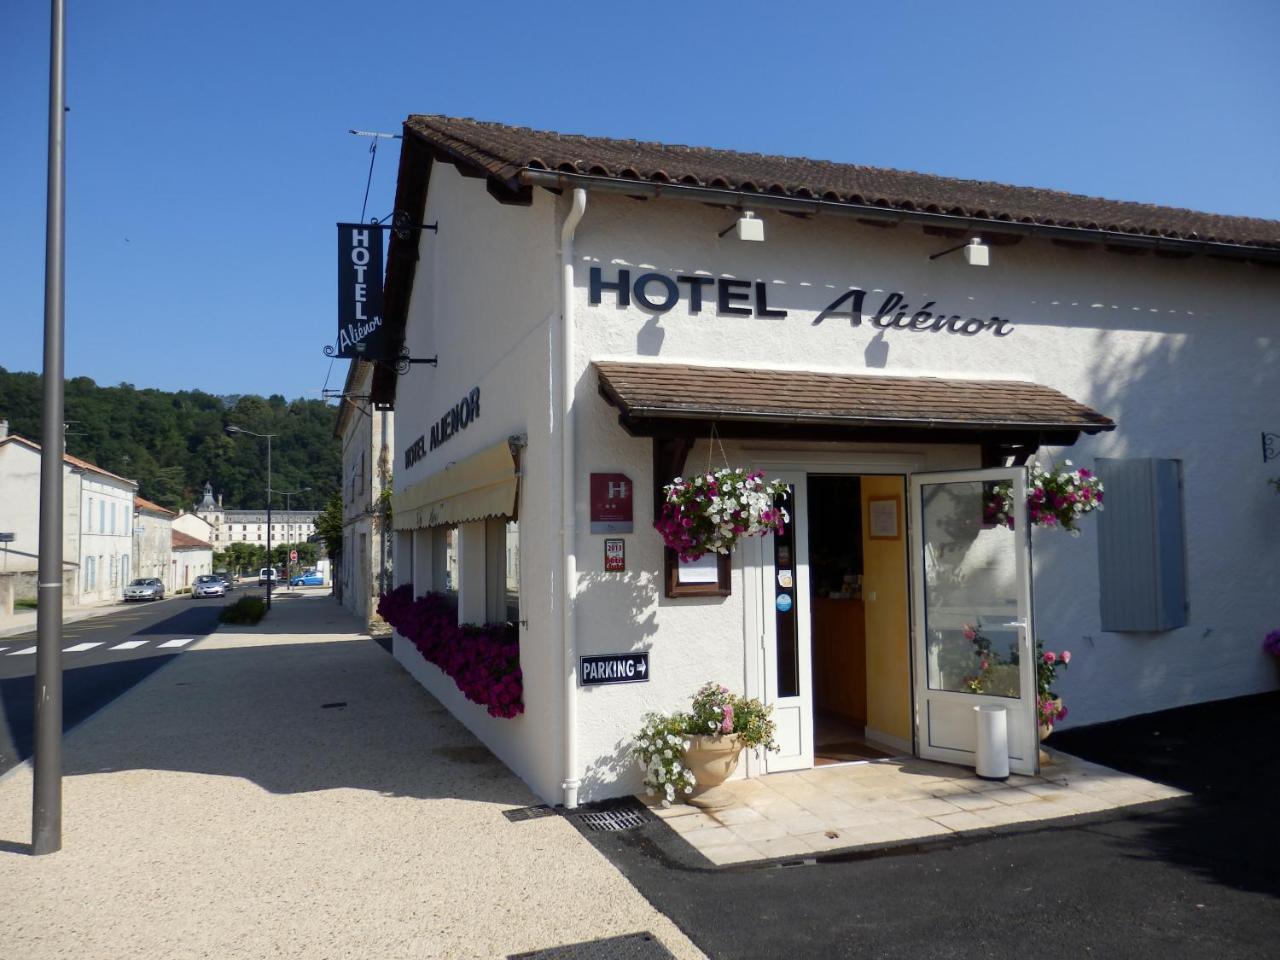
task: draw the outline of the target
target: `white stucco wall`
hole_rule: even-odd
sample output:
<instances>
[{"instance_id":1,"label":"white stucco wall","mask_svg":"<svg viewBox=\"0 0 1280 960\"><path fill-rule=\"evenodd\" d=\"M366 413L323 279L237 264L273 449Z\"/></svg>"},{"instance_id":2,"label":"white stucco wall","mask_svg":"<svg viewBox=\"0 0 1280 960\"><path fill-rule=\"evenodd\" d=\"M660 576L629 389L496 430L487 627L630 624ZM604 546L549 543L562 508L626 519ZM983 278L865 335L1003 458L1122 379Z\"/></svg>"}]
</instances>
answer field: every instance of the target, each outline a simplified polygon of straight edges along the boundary
<instances>
[{"instance_id":1,"label":"white stucco wall","mask_svg":"<svg viewBox=\"0 0 1280 960\"><path fill-rule=\"evenodd\" d=\"M1073 708L1068 724L1095 722L1187 703L1272 689L1277 677L1258 648L1265 631L1275 628L1280 587L1280 500L1263 480L1272 473L1260 461L1259 432L1276 428L1280 387L1280 328L1268 308L1280 291L1280 273L1265 268L1198 257L1178 260L1062 248L1037 239L993 249L990 268L970 268L958 254L931 263L926 257L955 243L908 227L886 230L835 218L806 221L768 214L765 244L715 239L732 215L693 204L593 196L578 236L577 290L581 369L588 359L636 359L858 372L1029 380L1054 387L1119 421L1117 431L1084 438L1071 449L1042 451L1090 467L1095 457L1162 457L1184 461L1190 622L1185 628L1157 634L1104 633L1099 624L1096 518L1086 519L1080 539L1043 529L1034 531L1036 630L1050 648L1071 648L1076 657L1058 687ZM787 318L718 317L713 303L694 317L684 301L660 317L635 305L620 309L610 291L598 306L588 304L587 271L596 264L613 280L617 270L737 277L769 283L769 307L789 310ZM588 378L581 383L580 484L590 470L627 469L643 479L648 452L622 434ZM930 311L1009 319L1009 336L965 336L873 327L868 319L889 292L902 292L912 311L936 300ZM708 618L698 602L681 600L683 629L666 620L661 602L650 627L656 652L670 633L683 633L682 670L693 650L712 644L727 654L738 618L731 597L722 616ZM812 321L839 293L855 286L867 291L863 323L854 328L846 317ZM599 604L583 597L581 625L615 606L602 595ZM646 534L627 549L657 564L657 544ZM626 711L626 701L660 696L607 690L609 705ZM599 538L584 537L578 548L585 558L599 553ZM650 591L639 621L646 622L654 607ZM584 707L583 731L600 730Z\"/></svg>"},{"instance_id":2,"label":"white stucco wall","mask_svg":"<svg viewBox=\"0 0 1280 960\"><path fill-rule=\"evenodd\" d=\"M375 518L375 507L383 489L384 477L392 478L394 443L393 413L377 410L366 400L346 400L342 415L342 495L344 529L343 562L341 568L343 605L366 623L376 618L376 603L381 590L379 578L382 567L380 560L384 534ZM369 396L373 364L358 365L350 384L350 393L358 397Z\"/></svg>"},{"instance_id":3,"label":"white stucco wall","mask_svg":"<svg viewBox=\"0 0 1280 960\"><path fill-rule=\"evenodd\" d=\"M123 594L123 587L133 576L132 542L133 500L137 485L85 470L81 475L78 500L82 514L79 521L81 566L80 575L80 598L82 602L119 600ZM93 558L91 579L89 559Z\"/></svg>"},{"instance_id":4,"label":"white stucco wall","mask_svg":"<svg viewBox=\"0 0 1280 960\"><path fill-rule=\"evenodd\" d=\"M135 513L134 524L132 578L158 578L165 584L166 590L172 590L172 542L173 518L172 514L162 514L144 508Z\"/></svg>"},{"instance_id":5,"label":"white stucco wall","mask_svg":"<svg viewBox=\"0 0 1280 960\"><path fill-rule=\"evenodd\" d=\"M748 688L741 556L736 557L730 598L668 600L661 596L661 543L651 529L650 441L626 436L587 370L592 360L629 359L847 372L1026 380L1047 384L1119 421L1118 431L1084 438L1070 451L1041 451L1090 467L1096 457L1162 457L1184 461L1190 624L1155 636L1102 632L1098 607L1096 518L1087 518L1080 539L1041 529L1034 534L1037 632L1050 648L1070 648L1076 658L1058 686L1071 707L1070 725L1273 688L1276 674L1258 649L1263 634L1274 627L1280 584L1280 500L1266 484L1258 433L1276 429L1280 333L1268 310L1280 288L1277 271L1199 257L1179 260L1060 248L1037 238L993 249L990 268L970 268L958 254L931 262L927 256L956 243L909 226L885 230L834 217L805 220L764 213L769 238L762 244L715 238L734 215L698 204L592 194L577 236L575 275L579 596L576 609L579 654L650 650L654 674L651 683L579 691L583 800L634 789L639 773L625 760L625 743L647 709L677 709L708 678ZM440 369L416 368L398 387L397 489L516 431L529 434L521 492L522 644L527 713L517 721L492 721L468 703L455 707L466 722L545 798L559 799L561 724L558 611L552 600L561 555L554 525L559 497L548 388L557 287L558 227L568 200L535 190L533 208L501 207L477 181L436 166L425 220L440 220L441 234L425 234L409 321L409 345L415 357L440 352ZM770 308L788 310L787 318L719 316L711 289L698 316L690 313L686 296L668 313L617 305L614 293L590 305L587 287L591 265L615 280L618 269L740 278L768 283ZM627 574L604 576L602 537L589 534L586 490L593 471L624 471L636 484L635 533L627 537ZM1008 337L876 328L869 316L894 291L915 310L1008 320ZM476 384L482 387L482 418L409 470L403 469L403 449ZM917 453L925 470L979 465L977 448L879 445L869 449ZM845 315L813 323L823 309L851 286L867 291L860 325ZM452 705L439 680L416 668L415 674ZM697 444L689 463L706 464L707 444ZM725 443L730 462L753 455ZM826 445L825 452L868 450L857 445Z\"/></svg>"},{"instance_id":6,"label":"white stucco wall","mask_svg":"<svg viewBox=\"0 0 1280 960\"><path fill-rule=\"evenodd\" d=\"M9 571L37 571L39 550L39 492L41 456L39 452L15 439L0 445L0 531L13 533L16 537L8 546L3 562ZM79 571L81 506L79 496L82 473L63 461L63 540L64 602L70 604L80 603L80 576Z\"/></svg>"},{"instance_id":7,"label":"white stucco wall","mask_svg":"<svg viewBox=\"0 0 1280 960\"><path fill-rule=\"evenodd\" d=\"M553 484L553 465L559 462L551 438L549 364L552 322L558 308L558 271L555 200L545 192L536 192L532 207L503 206L487 193L483 181L463 178L450 165L434 164L423 222L439 222L439 234L423 231L407 329L407 345L413 357L439 356L439 367L416 365L397 385L394 484L398 491L511 435L526 434L518 510L522 555L546 559L521 565L521 650L525 713L514 719L491 719L483 708L465 701L453 683L401 638L395 645L396 656L479 737L545 799L558 796L562 690L559 668L559 608L552 604L555 564L551 559L559 491ZM478 385L480 389L480 417L408 468L403 453L420 435L430 435L430 426Z\"/></svg>"}]
</instances>

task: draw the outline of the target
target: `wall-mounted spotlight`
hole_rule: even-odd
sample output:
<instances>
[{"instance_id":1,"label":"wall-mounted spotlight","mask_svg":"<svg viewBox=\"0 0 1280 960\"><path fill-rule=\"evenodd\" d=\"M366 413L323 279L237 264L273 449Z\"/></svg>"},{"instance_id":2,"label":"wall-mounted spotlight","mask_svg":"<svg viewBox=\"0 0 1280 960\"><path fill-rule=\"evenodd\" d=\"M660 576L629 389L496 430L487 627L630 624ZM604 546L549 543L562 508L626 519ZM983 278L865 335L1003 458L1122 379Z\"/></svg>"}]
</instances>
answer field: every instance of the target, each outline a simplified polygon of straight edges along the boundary
<instances>
[{"instance_id":1,"label":"wall-mounted spotlight","mask_svg":"<svg viewBox=\"0 0 1280 960\"><path fill-rule=\"evenodd\" d=\"M763 242L765 239L764 222L756 217L752 211L747 210L743 212L742 216L733 224L718 233L718 237L723 238L731 231L735 231L737 240Z\"/></svg>"},{"instance_id":2,"label":"wall-mounted spotlight","mask_svg":"<svg viewBox=\"0 0 1280 960\"><path fill-rule=\"evenodd\" d=\"M974 237L964 244L959 245L929 256L929 260L934 260L960 250L964 251L964 257L967 263L972 266L989 266L990 260L990 249L979 237Z\"/></svg>"}]
</instances>

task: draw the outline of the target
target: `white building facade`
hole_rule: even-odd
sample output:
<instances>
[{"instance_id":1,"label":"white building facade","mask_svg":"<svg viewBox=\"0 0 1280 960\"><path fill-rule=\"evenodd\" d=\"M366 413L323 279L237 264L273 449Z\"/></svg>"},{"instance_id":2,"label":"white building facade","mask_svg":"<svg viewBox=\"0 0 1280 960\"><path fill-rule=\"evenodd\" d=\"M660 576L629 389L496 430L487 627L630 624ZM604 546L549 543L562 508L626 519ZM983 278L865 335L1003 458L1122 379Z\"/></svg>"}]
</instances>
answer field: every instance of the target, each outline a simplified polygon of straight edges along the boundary
<instances>
[{"instance_id":1,"label":"white building facade","mask_svg":"<svg viewBox=\"0 0 1280 960\"><path fill-rule=\"evenodd\" d=\"M138 484L71 455L64 455L64 509L64 603L81 604L120 600L124 586L133 576L132 544L133 500ZM4 562L12 570L32 572L37 569L39 545L39 490L41 447L19 435L0 438L0 530L13 533ZM27 590L20 586L17 595L22 597Z\"/></svg>"},{"instance_id":2,"label":"white building facade","mask_svg":"<svg viewBox=\"0 0 1280 960\"><path fill-rule=\"evenodd\" d=\"M636 791L641 776L627 749L646 711L684 709L700 684L712 680L773 705L782 750L743 763L744 776L815 765L827 734L844 724L881 750L973 763L973 706L992 701L1008 708L1012 767L1035 770L1034 641L1075 655L1058 688L1079 725L1276 688L1277 676L1260 648L1280 596L1280 508L1264 438L1279 431L1280 331L1269 309L1279 290L1280 225L888 171L557 135L444 118L409 119L396 207L441 229L390 244L386 324L412 357L439 356L439 368L373 376L372 398L395 403L395 583L455 596L461 623L492 622L510 608L518 625L524 713L504 720L489 715L397 633L395 656L546 800L571 804ZM680 564L653 528L665 483L724 466L757 468L790 484L788 531L741 544L724 563ZM994 483L1022 484L1027 460L1096 470L1107 484L1108 510L1082 518L1079 538L1020 520L1013 530L980 522ZM1008 651L1013 691L970 693L954 663L974 628ZM581 656L647 653L643 683L582 685ZM592 481L631 484L631 528L598 520ZM764 220L765 242L739 240L738 219ZM605 538L622 540L623 570L606 569ZM977 237L986 254L961 250Z\"/></svg>"},{"instance_id":3,"label":"white building facade","mask_svg":"<svg viewBox=\"0 0 1280 960\"><path fill-rule=\"evenodd\" d=\"M209 524L211 542L217 550L225 550L230 543L245 542L267 546L267 510L246 510L224 509L219 495L215 501L211 484L206 483L202 500L196 505L194 514ZM306 542L315 534L315 521L318 511L293 510L271 510L270 541L273 546Z\"/></svg>"},{"instance_id":4,"label":"white building facade","mask_svg":"<svg viewBox=\"0 0 1280 960\"><path fill-rule=\"evenodd\" d=\"M133 536L133 578L157 578L163 582L167 591L172 591L176 585L173 581L172 544L173 525L176 515L171 511L136 495L134 501Z\"/></svg>"},{"instance_id":5,"label":"white building facade","mask_svg":"<svg viewBox=\"0 0 1280 960\"><path fill-rule=\"evenodd\" d=\"M391 532L386 526L389 504L383 497L383 490L390 491L392 473L391 454L394 437L392 411L377 408L368 400L374 364L355 359L350 364L334 434L342 444L343 555L339 567L341 601L344 606L367 624L379 620L376 610L378 597L383 591L391 560Z\"/></svg>"}]
</instances>

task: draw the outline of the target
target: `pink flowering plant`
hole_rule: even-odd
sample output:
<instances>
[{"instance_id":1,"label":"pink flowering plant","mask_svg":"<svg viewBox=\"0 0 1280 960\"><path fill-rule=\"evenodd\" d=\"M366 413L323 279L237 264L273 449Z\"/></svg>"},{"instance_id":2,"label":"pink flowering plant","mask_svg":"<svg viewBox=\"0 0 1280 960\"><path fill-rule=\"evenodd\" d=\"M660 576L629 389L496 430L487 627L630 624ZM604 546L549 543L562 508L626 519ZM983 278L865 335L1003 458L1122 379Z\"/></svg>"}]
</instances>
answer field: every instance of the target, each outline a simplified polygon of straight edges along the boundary
<instances>
[{"instance_id":1,"label":"pink flowering plant","mask_svg":"<svg viewBox=\"0 0 1280 960\"><path fill-rule=\"evenodd\" d=\"M725 686L709 682L701 687L693 697L690 711L671 714L647 713L641 728L634 738L632 747L633 755L645 772L644 781L648 794L659 796L663 806L668 806L682 796L692 793L696 783L696 775L685 765L685 752L691 747L690 737L700 735L719 737L728 734L736 734L741 745L754 749L776 750L775 725L771 715L773 707L766 707L757 699L736 696Z\"/></svg>"},{"instance_id":2,"label":"pink flowering plant","mask_svg":"<svg viewBox=\"0 0 1280 960\"><path fill-rule=\"evenodd\" d=\"M1080 535L1079 519L1086 514L1103 508L1104 492L1102 483L1094 473L1084 467L1074 472L1052 468L1047 470L1034 464L1029 470L1027 499L1028 517L1032 525L1066 530L1074 536ZM1013 511L1012 485L1006 482L996 484L984 504L984 522L992 525L1014 527ZM1073 465L1067 459L1063 464L1067 468Z\"/></svg>"},{"instance_id":3,"label":"pink flowering plant","mask_svg":"<svg viewBox=\"0 0 1280 960\"><path fill-rule=\"evenodd\" d=\"M1264 639L1262 647L1264 651L1276 657L1280 657L1280 629L1276 629L1268 633Z\"/></svg>"},{"instance_id":4,"label":"pink flowering plant","mask_svg":"<svg viewBox=\"0 0 1280 960\"><path fill-rule=\"evenodd\" d=\"M520 663L518 630L513 624L458 625L456 605L443 593L429 593L414 599L411 586L406 584L380 597L378 614L398 632L412 643L427 661L437 666L452 679L468 700L485 707L490 715L499 718L512 718L524 712L522 674Z\"/></svg>"},{"instance_id":5,"label":"pink flowering plant","mask_svg":"<svg viewBox=\"0 0 1280 960\"><path fill-rule=\"evenodd\" d=\"M776 750L775 725L771 717L772 707L764 707L758 699L741 697L734 694L725 686L709 682L699 689L693 698L687 733L693 734L718 735L735 733L744 746L754 749Z\"/></svg>"},{"instance_id":6,"label":"pink flowering plant","mask_svg":"<svg viewBox=\"0 0 1280 960\"><path fill-rule=\"evenodd\" d=\"M1042 642L1037 641L1037 718L1040 725L1046 726L1066 718L1068 711L1052 688L1056 680L1059 670L1065 670L1071 661L1071 652L1066 650L1059 652L1044 649Z\"/></svg>"},{"instance_id":7,"label":"pink flowering plant","mask_svg":"<svg viewBox=\"0 0 1280 960\"><path fill-rule=\"evenodd\" d=\"M683 562L693 561L707 553L728 554L741 538L782 531L789 518L787 511L776 504L777 499L788 495L788 485L782 481L767 481L761 471L748 471L743 468L726 468L687 478L678 477L665 487L666 499L655 526L667 546L676 551Z\"/></svg>"}]
</instances>

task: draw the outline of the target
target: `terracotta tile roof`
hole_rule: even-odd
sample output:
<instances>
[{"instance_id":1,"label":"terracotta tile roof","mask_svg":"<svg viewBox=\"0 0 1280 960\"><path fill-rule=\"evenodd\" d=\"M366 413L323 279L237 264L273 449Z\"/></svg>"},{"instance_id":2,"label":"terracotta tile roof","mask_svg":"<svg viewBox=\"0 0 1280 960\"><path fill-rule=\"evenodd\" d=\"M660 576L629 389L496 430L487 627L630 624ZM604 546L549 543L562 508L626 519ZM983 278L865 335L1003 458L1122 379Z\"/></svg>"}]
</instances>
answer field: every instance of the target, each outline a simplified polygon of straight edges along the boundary
<instances>
[{"instance_id":1,"label":"terracotta tile roof","mask_svg":"<svg viewBox=\"0 0 1280 960\"><path fill-rule=\"evenodd\" d=\"M463 118L410 115L404 129L418 135L448 159L474 168L514 189L524 171L549 171L604 178L717 189L803 200L819 200L864 207L1141 236L1280 249L1280 221L1198 212L1184 209L1105 199L1058 191L826 161L707 148L557 133Z\"/></svg>"},{"instance_id":2,"label":"terracotta tile roof","mask_svg":"<svg viewBox=\"0 0 1280 960\"><path fill-rule=\"evenodd\" d=\"M134 499L134 505L135 509L147 511L169 517L175 517L176 513L160 506L135 494Z\"/></svg>"},{"instance_id":3,"label":"terracotta tile roof","mask_svg":"<svg viewBox=\"0 0 1280 960\"><path fill-rule=\"evenodd\" d=\"M213 549L212 544L189 535L178 530L172 531L172 549Z\"/></svg>"},{"instance_id":4,"label":"terracotta tile roof","mask_svg":"<svg viewBox=\"0 0 1280 960\"><path fill-rule=\"evenodd\" d=\"M1094 433L1116 427L1111 419L1049 387L1029 382L840 374L782 370L600 361L595 363L603 394L629 418L746 420L868 427L907 427L1082 431Z\"/></svg>"},{"instance_id":5,"label":"terracotta tile roof","mask_svg":"<svg viewBox=\"0 0 1280 960\"><path fill-rule=\"evenodd\" d=\"M64 453L64 462L74 467L117 480L136 487L136 481L112 473L90 462L69 454ZM19 435L11 435L0 440L0 445L11 442L18 442L37 452L41 452L41 446L33 441Z\"/></svg>"}]
</instances>

